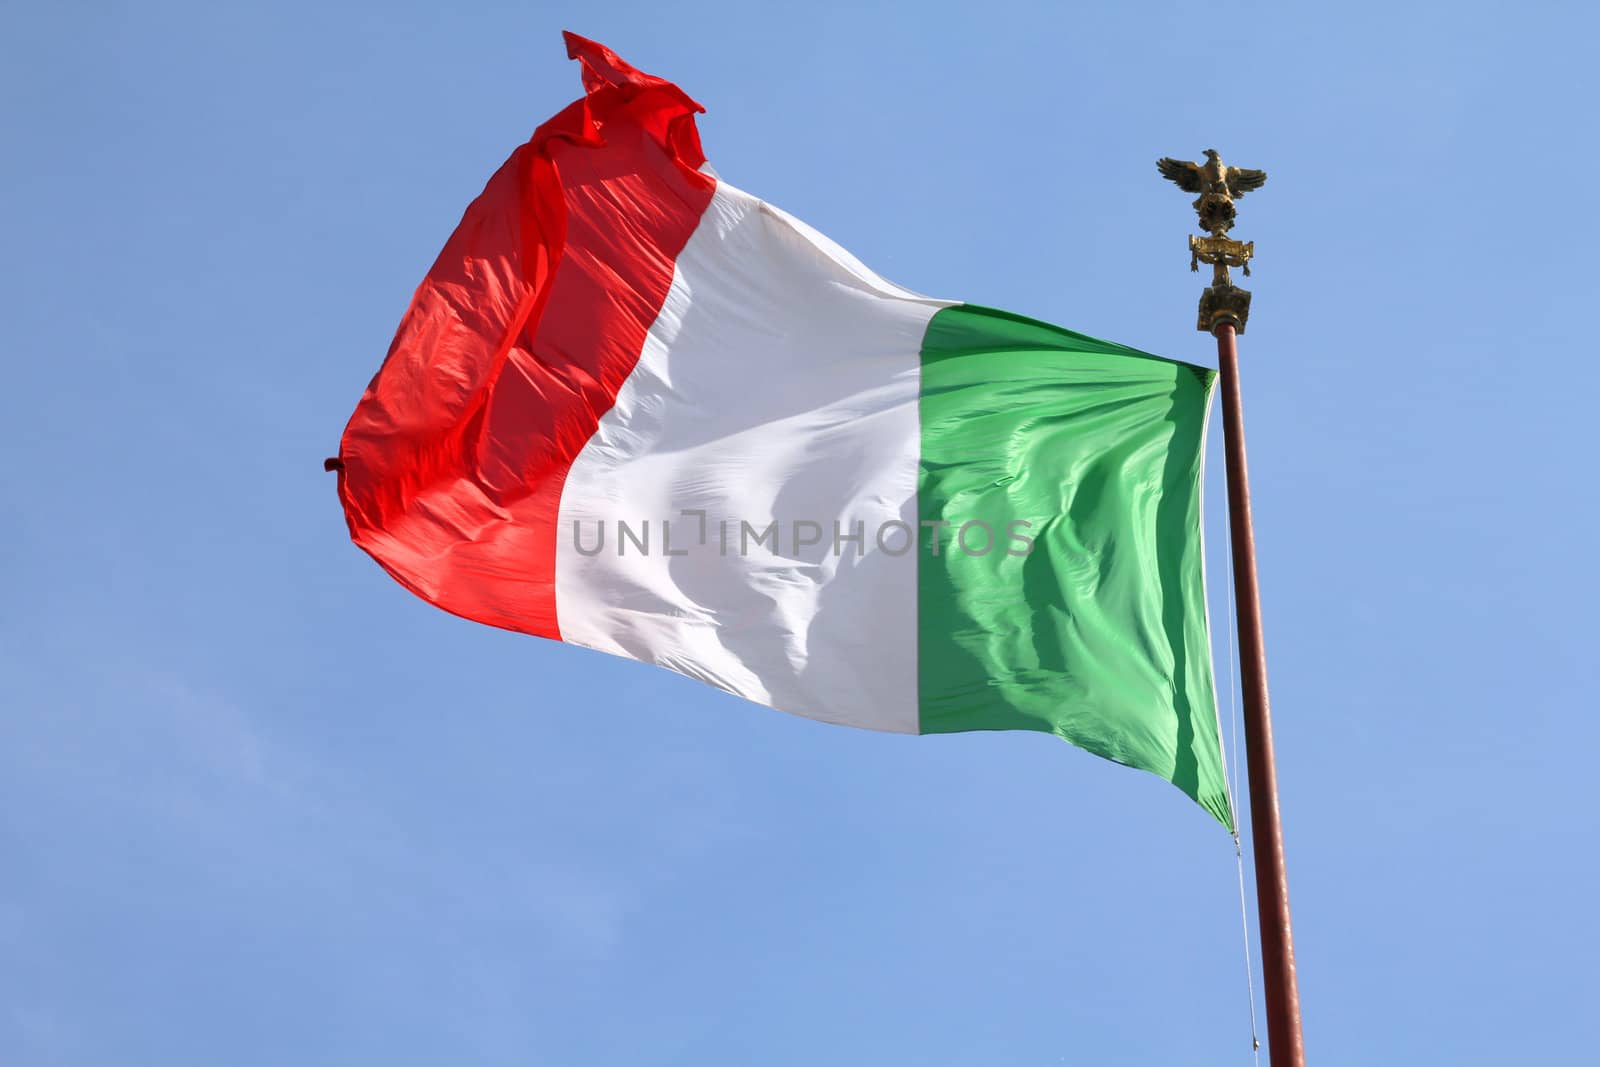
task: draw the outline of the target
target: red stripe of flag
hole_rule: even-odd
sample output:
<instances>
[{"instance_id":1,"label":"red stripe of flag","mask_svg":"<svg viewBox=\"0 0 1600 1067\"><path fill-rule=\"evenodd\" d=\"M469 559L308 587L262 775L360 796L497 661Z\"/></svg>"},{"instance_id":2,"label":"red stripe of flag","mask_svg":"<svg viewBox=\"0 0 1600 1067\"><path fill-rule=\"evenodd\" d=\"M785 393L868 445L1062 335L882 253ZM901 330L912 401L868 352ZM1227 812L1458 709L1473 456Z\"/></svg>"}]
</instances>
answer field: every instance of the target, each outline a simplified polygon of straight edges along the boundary
<instances>
[{"instance_id":1,"label":"red stripe of flag","mask_svg":"<svg viewBox=\"0 0 1600 1067\"><path fill-rule=\"evenodd\" d=\"M710 203L715 184L704 165L693 116L703 109L672 83L636 71L603 46L568 33L569 55L582 61L586 95L548 121L506 161L471 205L415 295L384 361L346 427L340 449L339 489L353 540L411 591L441 608L484 623L559 640L554 584L558 512L565 475L634 367L671 284L674 263Z\"/></svg>"}]
</instances>

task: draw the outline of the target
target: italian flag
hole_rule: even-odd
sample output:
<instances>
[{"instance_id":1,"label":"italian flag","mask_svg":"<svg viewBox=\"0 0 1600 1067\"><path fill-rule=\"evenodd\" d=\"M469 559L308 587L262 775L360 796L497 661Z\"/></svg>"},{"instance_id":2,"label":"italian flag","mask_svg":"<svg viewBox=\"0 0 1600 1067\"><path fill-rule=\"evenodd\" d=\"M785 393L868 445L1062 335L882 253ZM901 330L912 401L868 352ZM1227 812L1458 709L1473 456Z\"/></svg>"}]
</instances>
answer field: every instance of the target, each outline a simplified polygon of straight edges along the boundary
<instances>
[{"instance_id":1,"label":"italian flag","mask_svg":"<svg viewBox=\"0 0 1600 1067\"><path fill-rule=\"evenodd\" d=\"M1201 465L1213 372L997 310L922 296L885 280L803 221L715 176L703 156L693 116L703 109L674 84L635 70L603 46L568 33L568 54L581 61L586 94L539 128L488 181L415 294L386 358L349 421L333 466L352 539L404 586L431 603L469 619L659 665L772 708L827 722L912 734L1011 729L1051 732L1089 752L1166 777L1231 829L1214 694L1202 574Z\"/></svg>"}]
</instances>

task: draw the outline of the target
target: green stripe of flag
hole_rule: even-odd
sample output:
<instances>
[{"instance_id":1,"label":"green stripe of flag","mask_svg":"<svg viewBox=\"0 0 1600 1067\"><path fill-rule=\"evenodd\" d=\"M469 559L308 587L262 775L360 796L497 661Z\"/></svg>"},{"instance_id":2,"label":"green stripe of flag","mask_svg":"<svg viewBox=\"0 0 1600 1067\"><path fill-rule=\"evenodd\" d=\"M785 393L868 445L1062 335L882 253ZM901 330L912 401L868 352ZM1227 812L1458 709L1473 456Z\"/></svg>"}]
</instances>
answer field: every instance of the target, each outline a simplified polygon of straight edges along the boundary
<instances>
[{"instance_id":1,"label":"green stripe of flag","mask_svg":"<svg viewBox=\"0 0 1600 1067\"><path fill-rule=\"evenodd\" d=\"M964 304L942 310L931 320L922 347L920 519L951 524L944 528L923 527L918 581L920 726L923 733L1016 729L1049 731L1096 755L1156 773L1176 785L1232 830L1218 732L1203 583L1199 500L1203 442L1214 373L999 311ZM960 549L951 549L963 526L973 522ZM1028 552L1010 532L1035 540ZM993 549L984 553L986 529L993 532Z\"/></svg>"}]
</instances>

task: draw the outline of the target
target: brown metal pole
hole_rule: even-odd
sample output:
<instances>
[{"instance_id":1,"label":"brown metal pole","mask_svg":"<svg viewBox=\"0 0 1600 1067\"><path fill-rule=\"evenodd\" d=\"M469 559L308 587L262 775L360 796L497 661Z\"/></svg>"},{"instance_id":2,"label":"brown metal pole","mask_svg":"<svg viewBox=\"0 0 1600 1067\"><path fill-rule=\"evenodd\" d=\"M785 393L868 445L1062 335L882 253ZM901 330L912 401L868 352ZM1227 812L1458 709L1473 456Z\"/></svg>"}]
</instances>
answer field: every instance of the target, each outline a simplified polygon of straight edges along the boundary
<instances>
[{"instance_id":1,"label":"brown metal pole","mask_svg":"<svg viewBox=\"0 0 1600 1067\"><path fill-rule=\"evenodd\" d=\"M1225 453L1245 731L1254 864L1271 1063L1276 1067L1304 1067L1305 1063L1285 862L1278 797L1249 492L1235 326L1230 320L1215 325L1220 367Z\"/></svg>"}]
</instances>

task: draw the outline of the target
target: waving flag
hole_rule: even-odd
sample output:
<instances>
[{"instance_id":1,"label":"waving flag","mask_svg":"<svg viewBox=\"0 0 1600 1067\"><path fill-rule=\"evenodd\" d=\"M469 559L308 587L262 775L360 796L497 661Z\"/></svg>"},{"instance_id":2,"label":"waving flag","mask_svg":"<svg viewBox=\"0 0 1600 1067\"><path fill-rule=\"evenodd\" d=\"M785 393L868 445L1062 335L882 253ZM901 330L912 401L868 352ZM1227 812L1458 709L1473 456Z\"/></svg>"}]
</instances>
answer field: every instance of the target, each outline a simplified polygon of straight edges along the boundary
<instances>
[{"instance_id":1,"label":"waving flag","mask_svg":"<svg viewBox=\"0 0 1600 1067\"><path fill-rule=\"evenodd\" d=\"M1169 779L1229 827L1203 592L1199 491L1212 372L996 310L920 296L884 279L802 221L713 175L703 156L693 116L703 109L676 85L633 69L602 45L568 34L569 54L581 61L586 95L541 126L488 181L417 291L386 359L348 423L334 467L353 540L414 594L469 619L660 665L773 708L829 722L911 734L1030 728Z\"/></svg>"}]
</instances>

